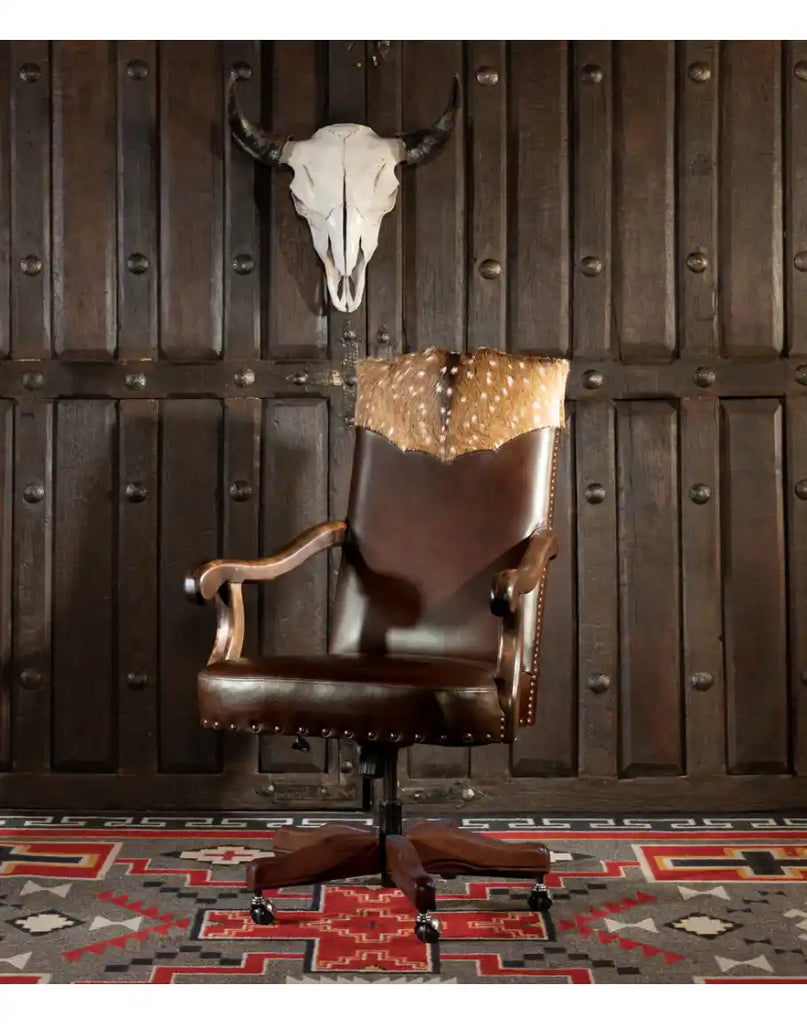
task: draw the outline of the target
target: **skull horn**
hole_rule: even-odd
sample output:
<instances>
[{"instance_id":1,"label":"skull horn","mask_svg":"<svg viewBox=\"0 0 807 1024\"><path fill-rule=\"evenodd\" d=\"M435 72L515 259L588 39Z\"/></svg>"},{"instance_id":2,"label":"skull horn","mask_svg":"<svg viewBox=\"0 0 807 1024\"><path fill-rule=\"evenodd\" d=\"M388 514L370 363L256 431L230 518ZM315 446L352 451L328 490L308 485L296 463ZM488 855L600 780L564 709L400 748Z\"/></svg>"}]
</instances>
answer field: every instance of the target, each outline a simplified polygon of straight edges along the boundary
<instances>
[{"instance_id":1,"label":"skull horn","mask_svg":"<svg viewBox=\"0 0 807 1024\"><path fill-rule=\"evenodd\" d=\"M235 83L237 76L235 72L231 72L227 100L227 114L233 136L241 149L251 157L265 164L274 165L282 163L282 153L287 140L278 140L267 134L259 125L255 125L244 116L238 104L235 93Z\"/></svg>"},{"instance_id":2,"label":"skull horn","mask_svg":"<svg viewBox=\"0 0 807 1024\"><path fill-rule=\"evenodd\" d=\"M404 159L407 164L418 164L438 153L445 145L453 133L456 121L456 114L460 105L460 88L459 77L455 75L448 105L438 120L428 128L402 133L398 136L404 145L406 155Z\"/></svg>"}]
</instances>

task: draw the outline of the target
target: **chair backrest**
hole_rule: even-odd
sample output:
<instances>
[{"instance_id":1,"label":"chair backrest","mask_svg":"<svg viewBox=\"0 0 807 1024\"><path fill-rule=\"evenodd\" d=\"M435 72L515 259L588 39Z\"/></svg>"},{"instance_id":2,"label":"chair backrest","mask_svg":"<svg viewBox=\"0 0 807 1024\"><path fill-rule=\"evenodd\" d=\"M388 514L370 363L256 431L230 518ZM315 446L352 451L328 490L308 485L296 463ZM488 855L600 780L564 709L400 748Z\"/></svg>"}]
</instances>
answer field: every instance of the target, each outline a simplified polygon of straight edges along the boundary
<instances>
[{"instance_id":1,"label":"chair backrest","mask_svg":"<svg viewBox=\"0 0 807 1024\"><path fill-rule=\"evenodd\" d=\"M330 651L441 656L496 661L499 625L489 609L491 583L496 572L517 565L530 535L542 525L551 525L559 429L563 424L563 400L569 364L562 360L510 355L485 348L466 355L431 349L390 360L365 360L359 363L355 453L347 517L349 532L343 549L331 633ZM540 624L537 595L533 593L524 610L524 666L531 666L535 633Z\"/></svg>"}]
</instances>

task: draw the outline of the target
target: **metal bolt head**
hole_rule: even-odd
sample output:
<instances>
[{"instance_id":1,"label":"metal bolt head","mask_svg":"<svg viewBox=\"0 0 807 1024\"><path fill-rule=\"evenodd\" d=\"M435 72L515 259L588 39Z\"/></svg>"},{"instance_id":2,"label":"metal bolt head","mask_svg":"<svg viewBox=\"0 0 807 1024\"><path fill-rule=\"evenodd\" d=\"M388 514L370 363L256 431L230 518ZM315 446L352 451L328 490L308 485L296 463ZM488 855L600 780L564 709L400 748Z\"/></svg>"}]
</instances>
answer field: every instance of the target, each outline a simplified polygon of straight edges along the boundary
<instances>
[{"instance_id":1,"label":"metal bolt head","mask_svg":"<svg viewBox=\"0 0 807 1024\"><path fill-rule=\"evenodd\" d=\"M801 479L796 483L794 488L796 496L801 500L807 500L807 479Z\"/></svg>"},{"instance_id":2,"label":"metal bolt head","mask_svg":"<svg viewBox=\"0 0 807 1024\"><path fill-rule=\"evenodd\" d=\"M37 482L28 484L23 491L23 499L30 504L35 504L39 503L44 499L45 493L45 489L42 483Z\"/></svg>"},{"instance_id":3,"label":"metal bolt head","mask_svg":"<svg viewBox=\"0 0 807 1024\"><path fill-rule=\"evenodd\" d=\"M600 694L606 692L610 687L611 682L610 677L606 674L599 673L589 675L587 685L590 691L595 694Z\"/></svg>"},{"instance_id":4,"label":"metal bolt head","mask_svg":"<svg viewBox=\"0 0 807 1024\"><path fill-rule=\"evenodd\" d=\"M255 383L256 377L254 371L248 367L243 370L235 373L233 377L233 380L236 385L241 388L246 388L251 386Z\"/></svg>"},{"instance_id":5,"label":"metal bolt head","mask_svg":"<svg viewBox=\"0 0 807 1024\"><path fill-rule=\"evenodd\" d=\"M801 60L794 65L794 75L799 79L803 81L807 81L807 61Z\"/></svg>"},{"instance_id":6,"label":"metal bolt head","mask_svg":"<svg viewBox=\"0 0 807 1024\"><path fill-rule=\"evenodd\" d=\"M582 67L580 74L581 80L587 84L600 84L604 78L604 74L603 70L599 65L593 64L587 64Z\"/></svg>"},{"instance_id":7,"label":"metal bolt head","mask_svg":"<svg viewBox=\"0 0 807 1024\"><path fill-rule=\"evenodd\" d=\"M127 268L132 274L141 275L145 273L149 268L149 260L144 254L135 252L131 254L127 257Z\"/></svg>"},{"instance_id":8,"label":"metal bolt head","mask_svg":"<svg viewBox=\"0 0 807 1024\"><path fill-rule=\"evenodd\" d=\"M351 773L354 769L354 764L351 760L347 760L341 763L341 769L342 773L347 774Z\"/></svg>"},{"instance_id":9,"label":"metal bolt head","mask_svg":"<svg viewBox=\"0 0 807 1024\"><path fill-rule=\"evenodd\" d=\"M463 800L471 800L475 798L476 794L475 790L471 787L467 786L462 789L460 794Z\"/></svg>"},{"instance_id":10,"label":"metal bolt head","mask_svg":"<svg viewBox=\"0 0 807 1024\"><path fill-rule=\"evenodd\" d=\"M595 390L601 388L605 382L605 378L603 373L597 370L588 370L583 375L582 379L583 387L589 390Z\"/></svg>"},{"instance_id":11,"label":"metal bolt head","mask_svg":"<svg viewBox=\"0 0 807 1024\"><path fill-rule=\"evenodd\" d=\"M42 72L40 66L35 63L25 63L20 67L19 74L19 79L27 84L33 84L39 80Z\"/></svg>"},{"instance_id":12,"label":"metal bolt head","mask_svg":"<svg viewBox=\"0 0 807 1024\"><path fill-rule=\"evenodd\" d=\"M42 373L36 372L25 372L22 377L22 383L24 388L29 391L38 390L42 388L44 384L44 378Z\"/></svg>"},{"instance_id":13,"label":"metal bolt head","mask_svg":"<svg viewBox=\"0 0 807 1024\"><path fill-rule=\"evenodd\" d=\"M126 376L124 381L126 388L133 391L142 390L146 387L146 378L144 373L129 373Z\"/></svg>"},{"instance_id":14,"label":"metal bolt head","mask_svg":"<svg viewBox=\"0 0 807 1024\"><path fill-rule=\"evenodd\" d=\"M603 271L603 263L598 257L592 256L586 256L581 259L580 264L580 270L585 276L592 277L598 276Z\"/></svg>"},{"instance_id":15,"label":"metal bolt head","mask_svg":"<svg viewBox=\"0 0 807 1024\"><path fill-rule=\"evenodd\" d=\"M687 256L686 261L686 266L691 272L701 274L709 267L709 260L707 255L700 251L694 251Z\"/></svg>"},{"instance_id":16,"label":"metal bolt head","mask_svg":"<svg viewBox=\"0 0 807 1024\"><path fill-rule=\"evenodd\" d=\"M604 502L606 497L606 490L600 483L590 483L585 490L585 498L588 503L595 505Z\"/></svg>"},{"instance_id":17,"label":"metal bolt head","mask_svg":"<svg viewBox=\"0 0 807 1024\"><path fill-rule=\"evenodd\" d=\"M44 678L42 673L35 669L27 668L20 673L19 680L20 685L24 688L30 690L38 688L42 683Z\"/></svg>"},{"instance_id":18,"label":"metal bolt head","mask_svg":"<svg viewBox=\"0 0 807 1024\"><path fill-rule=\"evenodd\" d=\"M129 672L126 676L126 684L129 689L136 691L144 689L148 683L148 675L144 673L134 672Z\"/></svg>"},{"instance_id":19,"label":"metal bolt head","mask_svg":"<svg viewBox=\"0 0 807 1024\"><path fill-rule=\"evenodd\" d=\"M309 382L309 375L305 372L297 372L289 378L291 383L297 386L306 386Z\"/></svg>"},{"instance_id":20,"label":"metal bolt head","mask_svg":"<svg viewBox=\"0 0 807 1024\"><path fill-rule=\"evenodd\" d=\"M716 377L715 371L706 367L700 367L693 373L693 379L697 386L704 388L709 387L714 384Z\"/></svg>"},{"instance_id":21,"label":"metal bolt head","mask_svg":"<svg viewBox=\"0 0 807 1024\"><path fill-rule=\"evenodd\" d=\"M807 272L807 251L799 251L794 256L794 267L800 272Z\"/></svg>"},{"instance_id":22,"label":"metal bolt head","mask_svg":"<svg viewBox=\"0 0 807 1024\"><path fill-rule=\"evenodd\" d=\"M20 261L20 267L23 273L27 276L37 276L42 270L43 266L43 262L41 258L35 255L30 254L23 257Z\"/></svg>"},{"instance_id":23,"label":"metal bolt head","mask_svg":"<svg viewBox=\"0 0 807 1024\"><path fill-rule=\"evenodd\" d=\"M476 79L479 84L485 86L494 86L498 84L499 80L499 74L497 70L488 66L482 66L476 70Z\"/></svg>"},{"instance_id":24,"label":"metal bolt head","mask_svg":"<svg viewBox=\"0 0 807 1024\"><path fill-rule=\"evenodd\" d=\"M146 62L140 59L135 59L128 62L126 68L126 74L130 79L139 81L145 79L149 73L149 68Z\"/></svg>"},{"instance_id":25,"label":"metal bolt head","mask_svg":"<svg viewBox=\"0 0 807 1024\"><path fill-rule=\"evenodd\" d=\"M703 83L711 80L711 69L709 65L704 62L697 61L690 64L688 68L688 74L691 80L698 83Z\"/></svg>"},{"instance_id":26,"label":"metal bolt head","mask_svg":"<svg viewBox=\"0 0 807 1024\"><path fill-rule=\"evenodd\" d=\"M253 72L252 66L248 63L244 61L237 61L232 66L231 70L235 79L239 81L245 81L251 79Z\"/></svg>"},{"instance_id":27,"label":"metal bolt head","mask_svg":"<svg viewBox=\"0 0 807 1024\"><path fill-rule=\"evenodd\" d=\"M233 257L232 263L235 273L242 276L250 274L254 270L255 264L254 258L248 254L238 254Z\"/></svg>"},{"instance_id":28,"label":"metal bolt head","mask_svg":"<svg viewBox=\"0 0 807 1024\"><path fill-rule=\"evenodd\" d=\"M803 364L796 368L794 376L796 381L803 386L807 386L807 365Z\"/></svg>"},{"instance_id":29,"label":"metal bolt head","mask_svg":"<svg viewBox=\"0 0 807 1024\"><path fill-rule=\"evenodd\" d=\"M346 326L342 333L342 339L345 341L351 342L356 340L358 336L356 331L350 326Z\"/></svg>"},{"instance_id":30,"label":"metal bolt head","mask_svg":"<svg viewBox=\"0 0 807 1024\"><path fill-rule=\"evenodd\" d=\"M229 491L231 498L237 502L245 502L252 496L253 490L251 485L248 481L242 480L235 480L230 486Z\"/></svg>"},{"instance_id":31,"label":"metal bolt head","mask_svg":"<svg viewBox=\"0 0 807 1024\"><path fill-rule=\"evenodd\" d=\"M140 481L132 481L126 484L125 491L125 498L131 503L141 503L146 500L148 492L146 487Z\"/></svg>"},{"instance_id":32,"label":"metal bolt head","mask_svg":"<svg viewBox=\"0 0 807 1024\"><path fill-rule=\"evenodd\" d=\"M484 259L479 266L479 272L482 277L487 280L493 280L499 278L502 273L502 268L500 262L494 259Z\"/></svg>"},{"instance_id":33,"label":"metal bolt head","mask_svg":"<svg viewBox=\"0 0 807 1024\"><path fill-rule=\"evenodd\" d=\"M389 332L386 328L382 326L378 330L376 335L378 343L382 345L386 345L390 344L391 340L391 336Z\"/></svg>"},{"instance_id":34,"label":"metal bolt head","mask_svg":"<svg viewBox=\"0 0 807 1024\"><path fill-rule=\"evenodd\" d=\"M696 483L690 489L689 494L691 499L695 504L702 505L707 504L711 497L711 490L708 485L701 483Z\"/></svg>"},{"instance_id":35,"label":"metal bolt head","mask_svg":"<svg viewBox=\"0 0 807 1024\"><path fill-rule=\"evenodd\" d=\"M695 672L690 675L689 683L697 691L703 692L711 688L714 682L712 674L705 672Z\"/></svg>"},{"instance_id":36,"label":"metal bolt head","mask_svg":"<svg viewBox=\"0 0 807 1024\"><path fill-rule=\"evenodd\" d=\"M344 378L344 383L346 387L350 388L354 388L357 383L357 378L355 375L351 374Z\"/></svg>"}]
</instances>

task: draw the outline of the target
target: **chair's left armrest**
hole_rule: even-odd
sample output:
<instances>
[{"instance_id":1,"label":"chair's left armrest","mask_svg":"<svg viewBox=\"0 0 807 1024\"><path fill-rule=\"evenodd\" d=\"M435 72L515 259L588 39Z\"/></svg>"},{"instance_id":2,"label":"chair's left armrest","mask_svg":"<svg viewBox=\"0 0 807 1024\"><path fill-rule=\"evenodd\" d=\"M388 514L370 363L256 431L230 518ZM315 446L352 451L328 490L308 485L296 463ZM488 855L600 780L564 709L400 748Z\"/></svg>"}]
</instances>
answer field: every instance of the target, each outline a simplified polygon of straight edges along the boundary
<instances>
[{"instance_id":1,"label":"chair's left armrest","mask_svg":"<svg viewBox=\"0 0 807 1024\"><path fill-rule=\"evenodd\" d=\"M557 552L557 538L550 529L539 529L532 536L517 568L503 571L497 574L494 579L491 594L491 610L494 615L502 617L515 611L520 598L534 589L540 583L549 561Z\"/></svg>"}]
</instances>

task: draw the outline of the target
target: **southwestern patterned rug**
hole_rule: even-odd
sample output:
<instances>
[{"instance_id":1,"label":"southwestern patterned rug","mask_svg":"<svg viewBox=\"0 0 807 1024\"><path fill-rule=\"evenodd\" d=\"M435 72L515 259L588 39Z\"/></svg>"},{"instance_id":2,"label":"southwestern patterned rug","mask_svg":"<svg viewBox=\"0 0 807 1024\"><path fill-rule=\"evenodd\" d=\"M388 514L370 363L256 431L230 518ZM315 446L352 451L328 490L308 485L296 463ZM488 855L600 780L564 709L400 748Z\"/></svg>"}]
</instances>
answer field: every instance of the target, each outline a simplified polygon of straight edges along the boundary
<instances>
[{"instance_id":1,"label":"southwestern patterned rug","mask_svg":"<svg viewBox=\"0 0 807 1024\"><path fill-rule=\"evenodd\" d=\"M685 817L661 819L458 818L460 827L513 840L540 838L553 850L553 873L548 879L556 903L549 914L532 913L525 904L530 883L461 879L439 882L438 913L444 932L439 945L422 945L413 934L413 911L398 892L370 887L367 879L286 890L271 895L279 912L275 925L255 927L248 914L249 893L243 887L244 864L271 849L272 829L290 823L313 828L330 820L369 823L370 818L340 814L263 816L255 814L73 816L38 814L0 817L0 983L236 983L438 982L639 983L807 982L807 817Z\"/></svg>"}]
</instances>

